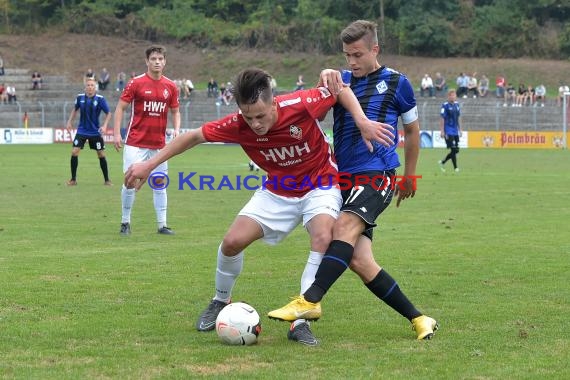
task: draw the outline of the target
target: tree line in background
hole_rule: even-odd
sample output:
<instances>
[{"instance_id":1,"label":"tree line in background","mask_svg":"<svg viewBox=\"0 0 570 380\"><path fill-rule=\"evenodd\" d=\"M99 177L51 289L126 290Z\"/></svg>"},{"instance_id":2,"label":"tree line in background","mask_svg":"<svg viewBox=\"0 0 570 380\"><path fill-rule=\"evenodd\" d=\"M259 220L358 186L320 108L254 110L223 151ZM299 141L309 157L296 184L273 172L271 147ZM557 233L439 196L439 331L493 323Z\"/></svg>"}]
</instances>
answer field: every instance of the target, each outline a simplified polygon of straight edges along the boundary
<instances>
[{"instance_id":1,"label":"tree line in background","mask_svg":"<svg viewBox=\"0 0 570 380\"><path fill-rule=\"evenodd\" d=\"M358 19L374 20L378 23L384 51L393 54L434 57L484 57L507 58L528 57L558 59L570 59L570 1L565 0L286 0L9 0L0 0L0 33L32 33L56 26L70 32L121 36L158 41L189 41L201 48L213 48L224 46L273 50L279 52L296 51L335 54L339 48L338 33L349 22Z\"/></svg>"}]
</instances>

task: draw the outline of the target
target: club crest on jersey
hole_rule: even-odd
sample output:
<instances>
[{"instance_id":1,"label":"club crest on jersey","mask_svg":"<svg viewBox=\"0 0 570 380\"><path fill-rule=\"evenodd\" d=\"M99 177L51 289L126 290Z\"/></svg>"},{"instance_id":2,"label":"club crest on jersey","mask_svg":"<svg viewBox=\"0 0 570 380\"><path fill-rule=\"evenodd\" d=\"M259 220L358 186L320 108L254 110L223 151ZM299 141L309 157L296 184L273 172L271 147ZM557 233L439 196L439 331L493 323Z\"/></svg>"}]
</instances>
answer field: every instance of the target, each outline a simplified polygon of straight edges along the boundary
<instances>
[{"instance_id":1,"label":"club crest on jersey","mask_svg":"<svg viewBox=\"0 0 570 380\"><path fill-rule=\"evenodd\" d=\"M332 95L331 94L329 90L327 88L323 87L319 87L319 92L320 92L323 99L325 99Z\"/></svg>"},{"instance_id":2,"label":"club crest on jersey","mask_svg":"<svg viewBox=\"0 0 570 380\"><path fill-rule=\"evenodd\" d=\"M303 139L302 138L302 129L299 127L295 125L290 125L290 135L295 138L299 140Z\"/></svg>"},{"instance_id":3,"label":"club crest on jersey","mask_svg":"<svg viewBox=\"0 0 570 380\"><path fill-rule=\"evenodd\" d=\"M169 96L169 92L168 89L164 89L163 94L163 96L166 100Z\"/></svg>"},{"instance_id":4,"label":"club crest on jersey","mask_svg":"<svg viewBox=\"0 0 570 380\"><path fill-rule=\"evenodd\" d=\"M388 88L388 87L385 81L383 80L377 84L376 87L377 90L379 94L383 94Z\"/></svg>"}]
</instances>

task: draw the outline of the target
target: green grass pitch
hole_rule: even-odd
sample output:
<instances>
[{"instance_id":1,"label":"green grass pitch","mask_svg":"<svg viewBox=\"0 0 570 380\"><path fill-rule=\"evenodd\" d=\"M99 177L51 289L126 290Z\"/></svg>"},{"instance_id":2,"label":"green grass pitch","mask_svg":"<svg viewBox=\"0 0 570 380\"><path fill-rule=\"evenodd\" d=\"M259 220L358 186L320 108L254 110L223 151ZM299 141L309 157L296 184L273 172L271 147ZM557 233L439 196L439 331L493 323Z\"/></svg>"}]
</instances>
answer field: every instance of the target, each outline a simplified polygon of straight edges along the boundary
<instances>
[{"instance_id":1,"label":"green grass pitch","mask_svg":"<svg viewBox=\"0 0 570 380\"><path fill-rule=\"evenodd\" d=\"M311 326L322 344L312 349L287 341L287 324L266 319L266 312L281 306L298 293L300 275L308 254L308 237L301 227L277 247L255 242L247 251L244 270L234 289L233 300L250 302L261 314L263 330L257 345L250 347L224 347L214 333L199 333L193 328L197 317L213 295L216 250L228 226L251 194L248 190L203 191L169 189L169 224L176 232L175 236L157 235L151 193L146 185L137 195L132 218L132 236L119 237L120 211L121 155L109 146L107 153L114 187L105 188L95 153L86 148L79 157L78 187L68 188L70 145L0 146L0 166L4 180L0 194L0 378L33 379L177 379L194 378L303 379L561 379L570 377L568 319L570 312L568 278L570 271L570 157L567 150L462 150L459 155L460 174L441 173L436 162L444 156L444 150L421 150L417 196L396 208L395 201L380 219L374 243L376 259L388 270L419 309L438 320L442 326L432 341L417 341L409 323L371 295L354 274L347 271L323 301L323 318ZM206 175L248 175L247 160L240 148L233 146L202 146L170 160L170 174L193 171Z\"/></svg>"}]
</instances>

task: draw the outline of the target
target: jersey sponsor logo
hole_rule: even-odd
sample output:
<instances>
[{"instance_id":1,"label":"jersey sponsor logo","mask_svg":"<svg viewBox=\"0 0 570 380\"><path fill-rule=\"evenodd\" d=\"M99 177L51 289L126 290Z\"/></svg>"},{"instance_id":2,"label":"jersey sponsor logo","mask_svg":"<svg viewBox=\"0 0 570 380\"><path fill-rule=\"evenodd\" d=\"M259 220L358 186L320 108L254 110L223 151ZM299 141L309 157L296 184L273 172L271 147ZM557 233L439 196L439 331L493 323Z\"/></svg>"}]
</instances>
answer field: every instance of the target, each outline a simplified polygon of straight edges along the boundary
<instances>
[{"instance_id":1,"label":"jersey sponsor logo","mask_svg":"<svg viewBox=\"0 0 570 380\"><path fill-rule=\"evenodd\" d=\"M143 106L143 111L148 113L153 116L158 116L165 111L166 107L166 103L162 102L150 101L144 101Z\"/></svg>"},{"instance_id":2,"label":"jersey sponsor logo","mask_svg":"<svg viewBox=\"0 0 570 380\"><path fill-rule=\"evenodd\" d=\"M301 162L301 157L305 154L311 153L307 141L302 144L285 147L276 148L272 148L267 150L260 150L259 152L264 156L267 161L272 161L277 163L281 166L288 166L292 164L291 162L296 163Z\"/></svg>"},{"instance_id":3,"label":"jersey sponsor logo","mask_svg":"<svg viewBox=\"0 0 570 380\"><path fill-rule=\"evenodd\" d=\"M265 137L261 137L263 138L258 138L257 137L256 142L268 142L269 140L269 138Z\"/></svg>"},{"instance_id":4,"label":"jersey sponsor logo","mask_svg":"<svg viewBox=\"0 0 570 380\"><path fill-rule=\"evenodd\" d=\"M383 80L377 84L376 87L377 90L379 94L383 94L388 88L388 87L385 81Z\"/></svg>"},{"instance_id":5,"label":"jersey sponsor logo","mask_svg":"<svg viewBox=\"0 0 570 380\"><path fill-rule=\"evenodd\" d=\"M300 140L302 139L302 129L299 127L295 125L290 125L290 136L294 138Z\"/></svg>"}]
</instances>

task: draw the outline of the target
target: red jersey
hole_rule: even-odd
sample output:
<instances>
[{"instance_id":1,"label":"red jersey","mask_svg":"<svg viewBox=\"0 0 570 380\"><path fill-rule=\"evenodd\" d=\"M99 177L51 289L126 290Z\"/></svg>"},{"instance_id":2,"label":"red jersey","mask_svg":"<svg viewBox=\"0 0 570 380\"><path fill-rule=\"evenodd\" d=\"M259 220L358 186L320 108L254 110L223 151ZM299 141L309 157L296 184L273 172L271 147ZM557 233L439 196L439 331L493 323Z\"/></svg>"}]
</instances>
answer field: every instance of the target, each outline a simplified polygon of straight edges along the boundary
<instances>
[{"instance_id":1,"label":"red jersey","mask_svg":"<svg viewBox=\"0 0 570 380\"><path fill-rule=\"evenodd\" d=\"M325 87L299 91L276 97L277 109L277 123L271 127L266 135L260 136L253 132L240 113L231 114L222 119L204 124L202 129L205 139L210 142L223 142L240 144L246 154L269 175L265 184L268 190L279 195L289 197L300 197L315 188L333 186L337 184L337 166L325 135L317 120L324 115L337 101Z\"/></svg>"},{"instance_id":2,"label":"red jersey","mask_svg":"<svg viewBox=\"0 0 570 380\"><path fill-rule=\"evenodd\" d=\"M165 137L169 108L179 108L179 98L178 89L175 83L163 75L159 80L155 80L145 73L136 77L129 81L122 94L120 99L131 104L131 117L128 128L125 143L132 146L143 148L160 149L165 146Z\"/></svg>"}]
</instances>

